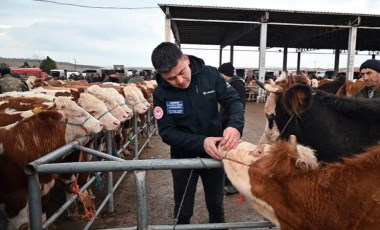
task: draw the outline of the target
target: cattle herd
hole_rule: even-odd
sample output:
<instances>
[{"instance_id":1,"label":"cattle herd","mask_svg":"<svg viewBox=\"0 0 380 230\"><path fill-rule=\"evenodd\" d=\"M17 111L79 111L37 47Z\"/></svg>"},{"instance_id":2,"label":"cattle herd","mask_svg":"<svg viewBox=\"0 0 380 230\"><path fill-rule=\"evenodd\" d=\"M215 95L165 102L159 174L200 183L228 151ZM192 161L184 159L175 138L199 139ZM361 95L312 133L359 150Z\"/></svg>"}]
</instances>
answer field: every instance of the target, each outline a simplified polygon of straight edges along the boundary
<instances>
[{"instance_id":1,"label":"cattle herd","mask_svg":"<svg viewBox=\"0 0 380 230\"><path fill-rule=\"evenodd\" d=\"M282 76L274 82L256 83L268 93L264 111L267 119L262 137L259 144L241 142L237 148L229 151L219 150L227 176L249 203L261 214L282 230L299 229L380 229L380 145L380 100L352 98L356 91L363 87L362 82L354 83L342 78L326 82L311 81L307 76ZM30 76L27 82L31 90L27 92L12 92L0 94L0 189L0 207L7 217L8 229L19 229L28 226L28 181L24 171L25 165L72 141L84 136L105 131L114 131L116 143L120 147L126 140L128 135L122 125L135 116L145 115L152 104L151 95L156 84L155 80L132 84L99 83L93 85L83 81L44 81ZM41 193L44 199L57 180L58 175L40 174ZM61 177L66 184L73 180L69 177ZM98 150L103 151L103 145L98 145ZM78 161L77 156L69 161Z\"/></svg>"}]
</instances>

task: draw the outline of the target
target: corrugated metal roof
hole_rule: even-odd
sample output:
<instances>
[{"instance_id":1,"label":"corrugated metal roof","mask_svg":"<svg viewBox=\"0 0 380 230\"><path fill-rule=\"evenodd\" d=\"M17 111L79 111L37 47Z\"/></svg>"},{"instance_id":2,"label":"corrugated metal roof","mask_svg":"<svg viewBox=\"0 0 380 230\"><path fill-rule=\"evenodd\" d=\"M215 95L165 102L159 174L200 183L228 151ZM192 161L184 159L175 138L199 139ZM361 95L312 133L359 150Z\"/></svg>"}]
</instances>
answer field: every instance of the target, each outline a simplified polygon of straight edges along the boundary
<instances>
[{"instance_id":1,"label":"corrugated metal roof","mask_svg":"<svg viewBox=\"0 0 380 230\"><path fill-rule=\"evenodd\" d=\"M174 35L176 40L183 44L195 44L249 46L259 46L260 42L260 25L262 18L266 17L268 22L267 39L267 47L282 47L308 49L347 49L348 43L349 26L353 24L358 26L357 37L356 50L363 50L380 51L380 15L356 13L298 11L269 9L227 7L187 5L158 4L165 14L167 7L172 22L171 26L173 31L179 31Z\"/></svg>"}]
</instances>

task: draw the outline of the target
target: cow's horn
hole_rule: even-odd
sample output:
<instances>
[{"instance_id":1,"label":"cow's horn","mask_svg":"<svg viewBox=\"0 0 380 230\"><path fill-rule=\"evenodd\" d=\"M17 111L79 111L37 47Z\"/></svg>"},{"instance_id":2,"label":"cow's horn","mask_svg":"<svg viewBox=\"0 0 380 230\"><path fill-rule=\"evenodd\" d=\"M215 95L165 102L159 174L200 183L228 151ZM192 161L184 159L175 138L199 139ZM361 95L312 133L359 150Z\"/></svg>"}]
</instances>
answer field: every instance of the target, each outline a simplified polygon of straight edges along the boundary
<instances>
[{"instance_id":1,"label":"cow's horn","mask_svg":"<svg viewBox=\"0 0 380 230\"><path fill-rule=\"evenodd\" d=\"M274 81L273 84L269 84L260 82L261 81L256 81L256 82L259 86L260 87L265 90L269 92L276 93L281 93L283 90L283 88L279 86L274 84Z\"/></svg>"},{"instance_id":2,"label":"cow's horn","mask_svg":"<svg viewBox=\"0 0 380 230\"><path fill-rule=\"evenodd\" d=\"M265 88L265 84L261 82L256 80L256 82L258 85L260 87L265 90L267 90Z\"/></svg>"}]
</instances>

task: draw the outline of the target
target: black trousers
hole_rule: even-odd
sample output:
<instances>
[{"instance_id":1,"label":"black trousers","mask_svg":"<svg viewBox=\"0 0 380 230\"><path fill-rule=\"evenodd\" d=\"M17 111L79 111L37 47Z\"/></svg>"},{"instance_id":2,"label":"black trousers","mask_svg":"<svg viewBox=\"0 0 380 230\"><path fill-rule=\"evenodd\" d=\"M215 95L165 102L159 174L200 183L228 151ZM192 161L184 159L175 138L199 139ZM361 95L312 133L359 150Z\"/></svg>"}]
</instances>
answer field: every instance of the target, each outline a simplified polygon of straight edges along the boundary
<instances>
[{"instance_id":1,"label":"black trousers","mask_svg":"<svg viewBox=\"0 0 380 230\"><path fill-rule=\"evenodd\" d=\"M200 176L204 189L206 205L209 213L209 223L225 223L223 199L224 193L223 186L224 188L224 168L214 168L212 169L194 169L190 179L186 193L178 218L177 224L189 224L193 213L194 205L194 201L198 179ZM174 217L176 217L189 179L191 169L177 169L172 171L175 204L174 211Z\"/></svg>"}]
</instances>

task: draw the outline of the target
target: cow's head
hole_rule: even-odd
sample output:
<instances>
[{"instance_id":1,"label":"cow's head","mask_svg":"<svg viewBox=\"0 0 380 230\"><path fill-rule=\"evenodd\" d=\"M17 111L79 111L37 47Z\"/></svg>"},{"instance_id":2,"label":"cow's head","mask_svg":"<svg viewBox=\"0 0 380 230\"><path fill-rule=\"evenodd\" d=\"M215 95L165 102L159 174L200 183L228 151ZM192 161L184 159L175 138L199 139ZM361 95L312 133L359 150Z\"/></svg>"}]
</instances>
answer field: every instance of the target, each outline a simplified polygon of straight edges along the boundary
<instances>
[{"instance_id":1,"label":"cow's head","mask_svg":"<svg viewBox=\"0 0 380 230\"><path fill-rule=\"evenodd\" d=\"M120 125L120 121L117 119L109 112L107 107L104 102L103 102L94 96L90 94L86 93L81 93L78 99L77 104L83 108L88 112L96 119L102 122L103 124L103 129L108 131L109 130L118 130L118 129Z\"/></svg>"},{"instance_id":2,"label":"cow's head","mask_svg":"<svg viewBox=\"0 0 380 230\"><path fill-rule=\"evenodd\" d=\"M117 102L113 97L105 92L102 88L97 85L93 85L87 89L87 92L93 95L105 103L107 107L109 112L121 122L126 121L129 117L129 116L126 112Z\"/></svg>"},{"instance_id":3,"label":"cow's head","mask_svg":"<svg viewBox=\"0 0 380 230\"><path fill-rule=\"evenodd\" d=\"M146 103L146 101L142 94L142 93L135 85L129 84L125 86L124 85L123 89L125 100L128 106L133 109L134 113L142 114L146 113L149 108L149 107Z\"/></svg>"},{"instance_id":4,"label":"cow's head","mask_svg":"<svg viewBox=\"0 0 380 230\"><path fill-rule=\"evenodd\" d=\"M119 93L116 89L112 88L103 88L104 92L105 91L116 100L119 105L123 108L128 115L127 121L133 117L133 113L132 109L130 109L126 103L125 98L122 94Z\"/></svg>"},{"instance_id":5,"label":"cow's head","mask_svg":"<svg viewBox=\"0 0 380 230\"><path fill-rule=\"evenodd\" d=\"M312 97L313 92L311 86L310 88L311 80L305 75L301 75L295 76L292 75L288 76L283 76L278 78L275 83L267 83L265 84L259 83L260 87L270 92L265 105L264 110L267 120L264 132L259 143L273 143L278 137L281 132L278 128L282 128L276 122L277 116L282 116L284 118L282 115L278 115L278 111L283 111L289 116L288 119L293 115L298 116L311 107ZM340 87L344 84L346 78L342 77L324 84L317 89L320 90L331 93L336 93Z\"/></svg>"},{"instance_id":6,"label":"cow's head","mask_svg":"<svg viewBox=\"0 0 380 230\"><path fill-rule=\"evenodd\" d=\"M90 133L97 133L101 131L103 127L103 124L97 120L81 107L69 98L67 97L59 97L54 100L54 102L57 110L63 115L62 122L67 125L66 131L66 135L65 137L67 142L71 141L82 136L86 135Z\"/></svg>"},{"instance_id":7,"label":"cow's head","mask_svg":"<svg viewBox=\"0 0 380 230\"><path fill-rule=\"evenodd\" d=\"M259 146L254 150L257 152L261 152L263 156L250 166L261 171L259 172L270 177L280 179L283 177L287 176L301 172L305 172L316 169L318 166L317 158L315 157L315 153L313 149L298 144L295 136L291 135L288 141L283 140L275 142L271 145L265 144Z\"/></svg>"},{"instance_id":8,"label":"cow's head","mask_svg":"<svg viewBox=\"0 0 380 230\"><path fill-rule=\"evenodd\" d=\"M257 210L263 215L277 225L278 223L276 216L271 206L252 193L252 188L260 189L261 184L257 184L252 180L253 174L258 173L264 174L267 178L279 177L284 176L289 174L289 168L302 172L316 168L318 164L314 155L314 151L309 148L297 144L296 137L292 135L288 141L279 141L272 145L263 144L258 146L247 142L243 142L238 145L237 148L229 151L225 151L219 149L226 174L232 183L238 190L253 206Z\"/></svg>"},{"instance_id":9,"label":"cow's head","mask_svg":"<svg viewBox=\"0 0 380 230\"><path fill-rule=\"evenodd\" d=\"M218 149L220 154L224 167L226 173L228 177L232 183L239 191L241 193L246 196L250 196L250 181L248 171L249 173L249 165L255 162L265 154L264 152L256 151L255 150L257 146L251 143L243 141L244 142L239 143L237 147L228 151L224 150L220 145Z\"/></svg>"}]
</instances>

